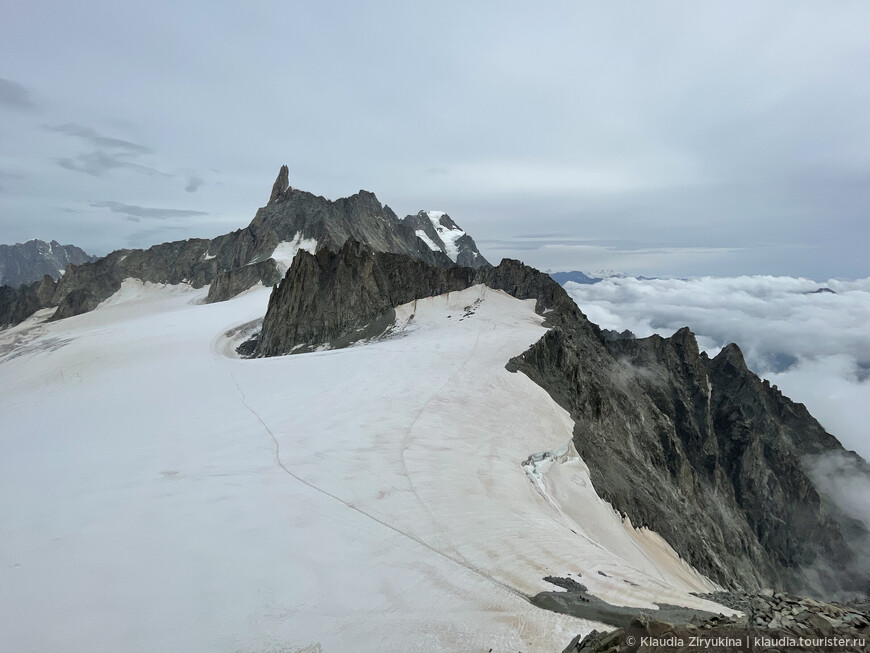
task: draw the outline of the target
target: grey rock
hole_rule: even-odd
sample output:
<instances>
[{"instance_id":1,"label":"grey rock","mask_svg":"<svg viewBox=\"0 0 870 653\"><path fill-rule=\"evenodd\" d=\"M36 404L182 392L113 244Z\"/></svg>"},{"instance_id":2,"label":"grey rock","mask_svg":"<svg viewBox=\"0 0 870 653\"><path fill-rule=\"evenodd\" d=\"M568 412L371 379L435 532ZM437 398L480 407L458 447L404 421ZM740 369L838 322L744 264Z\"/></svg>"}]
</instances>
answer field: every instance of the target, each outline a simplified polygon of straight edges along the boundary
<instances>
[{"instance_id":1,"label":"grey rock","mask_svg":"<svg viewBox=\"0 0 870 653\"><path fill-rule=\"evenodd\" d=\"M489 263L483 257L478 250L472 238L466 234L456 239L454 244L456 248L455 256L449 256L450 250L446 238L445 232L460 230L459 226L446 213L431 219L427 211L421 211L416 214L407 216L402 221L412 228L415 234L422 231L430 243L434 243L438 247L440 252L452 259L457 265L475 268L488 267Z\"/></svg>"},{"instance_id":2,"label":"grey rock","mask_svg":"<svg viewBox=\"0 0 870 653\"><path fill-rule=\"evenodd\" d=\"M376 335L392 323L393 307L421 298L464 289L474 284L476 272L470 268L432 266L409 256L377 251L349 239L337 254L323 248L315 256L301 251L295 258L284 280L273 290L258 343L257 356L269 356L308 351L326 343L334 347L346 345L368 335ZM369 330L373 325L378 325L374 333Z\"/></svg>"},{"instance_id":3,"label":"grey rock","mask_svg":"<svg viewBox=\"0 0 870 653\"><path fill-rule=\"evenodd\" d=\"M282 165L279 171L279 173L273 185L268 203L270 204L284 194L289 188L289 171L287 165Z\"/></svg>"},{"instance_id":4,"label":"grey rock","mask_svg":"<svg viewBox=\"0 0 870 653\"><path fill-rule=\"evenodd\" d=\"M14 287L6 285L0 286L0 328L19 323L43 307L38 296L37 289L39 282L31 284Z\"/></svg>"},{"instance_id":5,"label":"grey rock","mask_svg":"<svg viewBox=\"0 0 870 653\"><path fill-rule=\"evenodd\" d=\"M97 259L74 245L62 245L56 241L47 242L40 240L32 240L14 245L0 244L0 285L7 285L15 288L41 280L46 274L57 280L70 264L80 264Z\"/></svg>"},{"instance_id":6,"label":"grey rock","mask_svg":"<svg viewBox=\"0 0 870 653\"><path fill-rule=\"evenodd\" d=\"M223 301L230 299L260 283L268 287L276 285L282 278L274 259L269 259L218 273L211 282L205 303L211 303Z\"/></svg>"}]
</instances>

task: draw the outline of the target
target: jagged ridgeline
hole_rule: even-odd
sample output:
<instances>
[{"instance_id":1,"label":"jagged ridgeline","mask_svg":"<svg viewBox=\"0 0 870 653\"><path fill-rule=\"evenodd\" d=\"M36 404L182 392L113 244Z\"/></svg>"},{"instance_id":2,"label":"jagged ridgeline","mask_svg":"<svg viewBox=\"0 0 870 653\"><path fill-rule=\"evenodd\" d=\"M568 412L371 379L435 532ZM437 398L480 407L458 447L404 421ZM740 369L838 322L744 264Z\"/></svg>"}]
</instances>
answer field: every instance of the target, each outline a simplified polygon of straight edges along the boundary
<instances>
[{"instance_id":1,"label":"jagged ridgeline","mask_svg":"<svg viewBox=\"0 0 870 653\"><path fill-rule=\"evenodd\" d=\"M248 350L254 356L271 356L344 345L389 331L397 305L482 284L534 302L550 330L524 354L504 363L510 371L527 374L571 414L575 422L573 442L589 468L596 491L637 526L646 526L661 534L684 559L724 587L749 590L766 587L831 597L847 591L870 592L870 550L867 524L849 519L813 485L808 458L834 453L851 458L859 472L870 480L868 465L825 431L800 404L795 404L747 369L739 349L732 344L711 360L699 351L693 334L686 328L669 337L638 338L601 332L551 277L511 259L490 267L467 235L444 213L424 212L401 219L366 191L333 202L290 187L286 168L282 168L267 203L246 228L215 238L164 243L146 250L119 250L95 262L69 266L58 283L49 277L28 286L0 291L0 324L17 323L41 307L56 306L54 320L88 311L119 289L124 278L209 287L208 301L223 301L258 283L274 287L260 335Z\"/></svg>"},{"instance_id":2,"label":"jagged ridgeline","mask_svg":"<svg viewBox=\"0 0 870 653\"><path fill-rule=\"evenodd\" d=\"M208 302L224 301L260 283L271 287L281 279L294 255L301 250L312 252L322 249L337 251L349 238L364 243L378 251L404 254L434 266L449 267L458 264L477 268L489 265L472 240L445 213L424 211L400 220L388 206L382 206L373 193L361 191L350 197L333 201L290 187L287 167L283 166L273 186L268 204L259 209L248 227L211 239L193 239L160 244L145 250L118 250L99 260L81 265L70 265L59 282L46 275L42 280L17 288L0 290L0 327L18 323L42 308L57 306L52 319L60 319L90 311L119 289L124 279L133 278L155 283L188 283L196 287L209 285Z\"/></svg>"}]
</instances>

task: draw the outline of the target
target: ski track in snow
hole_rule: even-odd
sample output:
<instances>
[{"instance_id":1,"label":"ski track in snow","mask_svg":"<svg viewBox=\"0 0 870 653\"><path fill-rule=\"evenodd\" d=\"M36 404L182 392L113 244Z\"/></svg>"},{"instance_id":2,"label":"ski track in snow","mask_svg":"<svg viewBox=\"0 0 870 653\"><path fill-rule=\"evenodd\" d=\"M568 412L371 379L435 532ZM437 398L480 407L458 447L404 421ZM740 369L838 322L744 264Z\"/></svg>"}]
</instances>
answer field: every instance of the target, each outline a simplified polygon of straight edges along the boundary
<instances>
[{"instance_id":1,"label":"ski track in snow","mask_svg":"<svg viewBox=\"0 0 870 653\"><path fill-rule=\"evenodd\" d=\"M230 370L229 373L245 407L260 423L273 441L275 448L275 460L277 464L287 475L315 491L335 501L386 528L414 542L420 546L482 577L486 580L511 593L523 599L528 600L527 596L493 578L471 564L466 560L459 560L436 548L426 543L422 540L364 511L350 503L295 474L285 466L281 459L280 452L280 442L266 423L247 402L245 395ZM417 492L413 489L413 482L408 475L415 497ZM428 511L424 502L420 500L421 506Z\"/></svg>"},{"instance_id":2,"label":"ski track in snow","mask_svg":"<svg viewBox=\"0 0 870 653\"><path fill-rule=\"evenodd\" d=\"M553 588L541 579L546 574L581 576L591 592L613 603L651 608L651 600L712 608L686 592L713 589L652 532L634 530L594 493L584 462L572 454L542 466L539 487L532 485L521 464L534 451L552 450L571 438L572 423L566 413L527 377L504 370L506 361L536 341L545 331L532 305L480 286L398 307L396 336L346 349L268 359L243 360L233 357L234 342L265 312L269 289L252 290L228 302L201 305L206 290L129 281L91 313L48 324L42 314L0 334L0 480L0 650L118 651L135 643L143 650L205 652L354 649L555 651L596 624L534 608L527 597Z\"/></svg>"}]
</instances>

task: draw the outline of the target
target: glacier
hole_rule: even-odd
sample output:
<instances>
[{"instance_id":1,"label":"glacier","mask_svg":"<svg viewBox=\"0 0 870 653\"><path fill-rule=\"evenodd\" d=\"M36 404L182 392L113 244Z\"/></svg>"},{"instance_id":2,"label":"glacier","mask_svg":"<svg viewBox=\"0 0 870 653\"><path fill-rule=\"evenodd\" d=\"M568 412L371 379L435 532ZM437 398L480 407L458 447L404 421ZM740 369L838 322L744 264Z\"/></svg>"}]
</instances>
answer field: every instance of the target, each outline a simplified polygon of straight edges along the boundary
<instances>
[{"instance_id":1,"label":"glacier","mask_svg":"<svg viewBox=\"0 0 870 653\"><path fill-rule=\"evenodd\" d=\"M504 369L509 358L523 352L547 331L533 304L481 286L399 306L394 329L382 338L343 349L261 359L241 359L234 350L265 312L271 290L258 286L225 303L203 304L207 289L128 281L92 312L49 323L50 308L0 333L0 479L0 647L4 650L247 652L357 650L449 651L466 650L556 651L575 635L606 626L533 607L527 598L550 587L542 577L572 573L591 593L613 604L655 609L654 601L720 611L721 607L689 594L717 589L651 531L635 528L596 494L585 465L570 443L573 423L568 414L526 376Z\"/></svg>"}]
</instances>

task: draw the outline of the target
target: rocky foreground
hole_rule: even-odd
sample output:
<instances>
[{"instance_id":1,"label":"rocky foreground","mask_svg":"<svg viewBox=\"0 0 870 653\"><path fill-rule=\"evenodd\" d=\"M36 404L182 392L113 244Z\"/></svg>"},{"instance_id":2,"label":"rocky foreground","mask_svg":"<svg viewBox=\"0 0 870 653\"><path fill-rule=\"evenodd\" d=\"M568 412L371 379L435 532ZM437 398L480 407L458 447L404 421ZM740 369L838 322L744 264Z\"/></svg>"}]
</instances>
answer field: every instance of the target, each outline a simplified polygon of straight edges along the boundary
<instances>
[{"instance_id":1,"label":"rocky foreground","mask_svg":"<svg viewBox=\"0 0 870 653\"><path fill-rule=\"evenodd\" d=\"M640 613L628 625L609 632L594 631L584 638L576 637L562 653L668 653L702 651L743 651L827 653L837 651L865 653L870 650L870 598L841 603L829 603L765 590L755 595L724 592L703 596L742 612L733 616L693 617L688 623L676 624Z\"/></svg>"}]
</instances>

